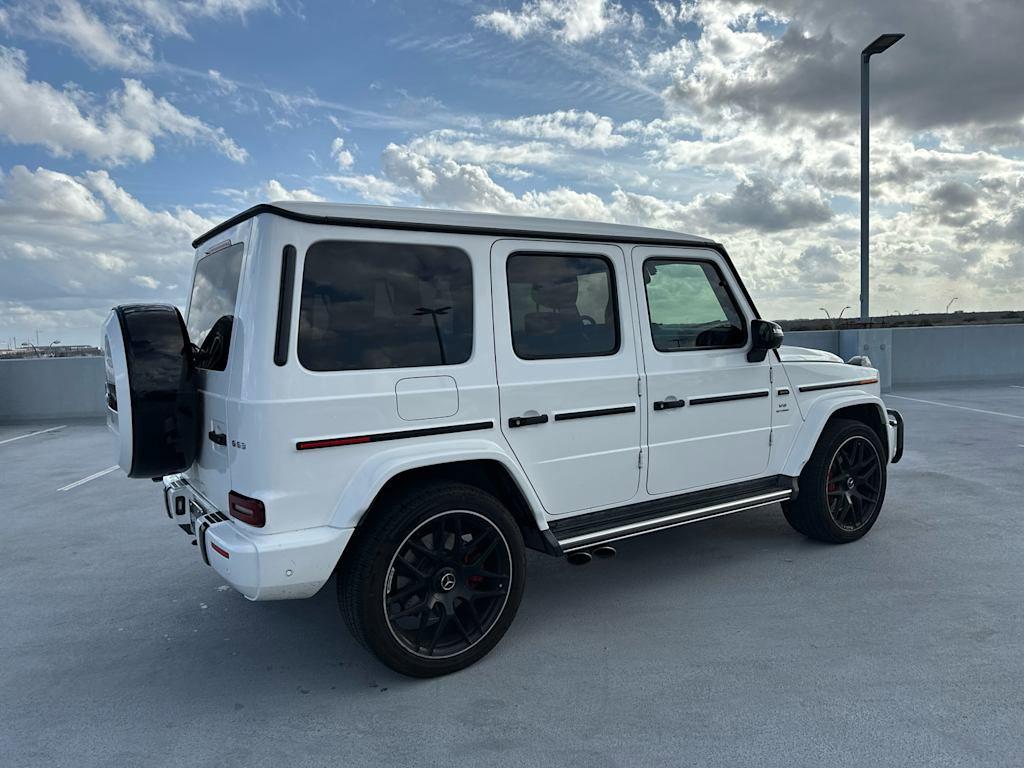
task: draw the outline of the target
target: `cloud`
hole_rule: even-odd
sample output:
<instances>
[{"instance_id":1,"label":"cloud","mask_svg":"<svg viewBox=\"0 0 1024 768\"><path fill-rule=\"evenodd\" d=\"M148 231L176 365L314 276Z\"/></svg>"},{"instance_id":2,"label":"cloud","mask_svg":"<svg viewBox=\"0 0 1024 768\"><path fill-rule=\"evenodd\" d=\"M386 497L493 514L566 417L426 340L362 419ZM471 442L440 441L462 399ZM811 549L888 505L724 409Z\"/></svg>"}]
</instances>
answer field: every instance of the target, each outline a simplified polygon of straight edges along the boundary
<instances>
[{"instance_id":1,"label":"cloud","mask_svg":"<svg viewBox=\"0 0 1024 768\"><path fill-rule=\"evenodd\" d=\"M406 196L403 188L387 179L373 174L354 174L350 175L331 175L323 177L325 181L332 183L340 190L353 193L363 202L387 205L393 205L401 201Z\"/></svg>"},{"instance_id":2,"label":"cloud","mask_svg":"<svg viewBox=\"0 0 1024 768\"><path fill-rule=\"evenodd\" d=\"M589 111L562 110L546 114L535 115L495 121L493 125L497 129L513 135L563 142L574 148L606 150L621 147L629 143L629 138L615 132L614 123L610 117L601 116Z\"/></svg>"},{"instance_id":3,"label":"cloud","mask_svg":"<svg viewBox=\"0 0 1024 768\"><path fill-rule=\"evenodd\" d=\"M980 200L980 193L970 185L962 181L952 180L942 183L933 189L929 194L938 218L941 223L956 227L962 226L969 223Z\"/></svg>"},{"instance_id":4,"label":"cloud","mask_svg":"<svg viewBox=\"0 0 1024 768\"><path fill-rule=\"evenodd\" d=\"M510 142L484 134L450 129L441 129L412 139L408 146L417 154L434 158L445 158L487 166L496 165L510 166L523 165L536 167L553 165L565 159L558 149L545 142L536 141L522 142Z\"/></svg>"},{"instance_id":5,"label":"cloud","mask_svg":"<svg viewBox=\"0 0 1024 768\"><path fill-rule=\"evenodd\" d=\"M626 20L626 16L619 5L602 0L526 0L518 11L500 10L478 15L473 18L478 26L490 29L518 40L534 34L544 34L569 43L578 43L597 36Z\"/></svg>"},{"instance_id":6,"label":"cloud","mask_svg":"<svg viewBox=\"0 0 1024 768\"><path fill-rule=\"evenodd\" d=\"M354 158L351 152L345 146L344 138L336 137L331 144L330 154L340 170L345 171L352 167L354 163Z\"/></svg>"},{"instance_id":7,"label":"cloud","mask_svg":"<svg viewBox=\"0 0 1024 768\"><path fill-rule=\"evenodd\" d=\"M88 61L101 66L130 71L150 69L152 55L151 36L136 26L129 23L108 26L96 16L86 11L77 0L59 0L55 3L27 3L25 20L41 35L66 44Z\"/></svg>"},{"instance_id":8,"label":"cloud","mask_svg":"<svg viewBox=\"0 0 1024 768\"><path fill-rule=\"evenodd\" d=\"M248 156L247 152L226 135L223 129L210 126L194 116L185 115L165 99L157 97L137 80L125 79L124 91L114 97L114 106L122 122L131 129L150 137L171 135L211 145L219 152L235 162L244 162Z\"/></svg>"},{"instance_id":9,"label":"cloud","mask_svg":"<svg viewBox=\"0 0 1024 768\"><path fill-rule=\"evenodd\" d=\"M86 108L86 95L70 90L59 91L46 82L28 80L27 58L21 50L0 47L0 132L15 144L40 144L59 157L79 153L91 159L117 163L133 160L146 161L154 157L155 140L171 136L191 142L208 144L235 162L244 162L248 154L219 128L208 125L196 117L184 114L165 99L157 97L137 80L124 79L122 91L112 93L103 107Z\"/></svg>"},{"instance_id":10,"label":"cloud","mask_svg":"<svg viewBox=\"0 0 1024 768\"><path fill-rule=\"evenodd\" d=\"M24 0L8 12L4 10L4 26L66 45L93 65L129 72L143 72L154 68L153 37L176 37L190 39L189 24L198 19L246 18L248 14L263 10L278 11L277 1L272 0L108 0L85 8L78 0Z\"/></svg>"},{"instance_id":11,"label":"cloud","mask_svg":"<svg viewBox=\"0 0 1024 768\"><path fill-rule=\"evenodd\" d=\"M881 0L837 4L828 0L765 0L759 3L706 0L692 4L688 19L700 27L697 59L678 76L666 99L676 107L724 117L740 113L759 116L771 123L793 124L808 117L841 116L847 122L859 112L859 53L882 29L909 33L892 50L872 60L872 107L877 119L886 118L916 132L946 126L997 126L1005 141L1020 141L1020 119L1024 110L1024 82L1020 77L1019 41L1024 35L1024 17L1017 2L987 2L984 12L966 13L960 0L913 0L897 3ZM780 23L791 19L778 36L755 22L767 19Z\"/></svg>"},{"instance_id":12,"label":"cloud","mask_svg":"<svg viewBox=\"0 0 1024 768\"><path fill-rule=\"evenodd\" d=\"M287 189L275 179L270 179L263 187L263 193L266 199L273 201L282 201L287 200L309 202L325 202L327 199L319 195L306 188Z\"/></svg>"},{"instance_id":13,"label":"cloud","mask_svg":"<svg viewBox=\"0 0 1024 768\"><path fill-rule=\"evenodd\" d=\"M805 281L812 284L839 283L848 280L855 262L850 258L845 258L842 251L830 245L813 245L804 249L794 263L795 267Z\"/></svg>"},{"instance_id":14,"label":"cloud","mask_svg":"<svg viewBox=\"0 0 1024 768\"><path fill-rule=\"evenodd\" d=\"M0 282L0 331L5 337L29 326L52 330L57 338L91 341L98 338L100 323L111 305L136 301L167 301L182 303L192 261L191 239L215 223L187 208L157 211L144 205L116 183L103 169L76 176L41 167L32 171L19 164L0 176L0 269L5 277Z\"/></svg>"},{"instance_id":15,"label":"cloud","mask_svg":"<svg viewBox=\"0 0 1024 768\"><path fill-rule=\"evenodd\" d=\"M696 55L696 47L692 41L682 36L672 47L647 53L643 64L638 60L634 60L632 67L634 73L641 78L655 78L672 75L680 78L684 77L686 69Z\"/></svg>"},{"instance_id":16,"label":"cloud","mask_svg":"<svg viewBox=\"0 0 1024 768\"><path fill-rule=\"evenodd\" d=\"M701 200L701 205L722 228L732 230L745 228L763 232L776 232L803 227L809 227L829 221L833 214L829 205L819 191L813 188L794 186L788 187L766 177L757 177L739 183L730 194L711 194Z\"/></svg>"},{"instance_id":17,"label":"cloud","mask_svg":"<svg viewBox=\"0 0 1024 768\"><path fill-rule=\"evenodd\" d=\"M3 180L4 198L0 204L0 210L7 217L35 220L62 218L79 222L95 222L104 220L105 212L103 207L86 185L69 175L40 167L33 172L23 165L13 167L8 175Z\"/></svg>"}]
</instances>

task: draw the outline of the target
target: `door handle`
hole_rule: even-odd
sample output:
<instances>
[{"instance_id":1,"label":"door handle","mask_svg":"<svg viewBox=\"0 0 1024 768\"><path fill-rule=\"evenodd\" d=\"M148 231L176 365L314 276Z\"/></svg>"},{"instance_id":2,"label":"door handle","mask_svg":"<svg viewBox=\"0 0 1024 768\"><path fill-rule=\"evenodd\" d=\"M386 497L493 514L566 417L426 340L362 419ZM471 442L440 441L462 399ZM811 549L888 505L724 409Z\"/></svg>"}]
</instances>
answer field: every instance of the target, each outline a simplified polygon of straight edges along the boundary
<instances>
[{"instance_id":1,"label":"door handle","mask_svg":"<svg viewBox=\"0 0 1024 768\"><path fill-rule=\"evenodd\" d=\"M509 419L508 424L510 428L514 428L546 423L548 422L549 418L545 413L541 415L513 417Z\"/></svg>"},{"instance_id":2,"label":"door handle","mask_svg":"<svg viewBox=\"0 0 1024 768\"><path fill-rule=\"evenodd\" d=\"M208 434L209 439L216 444L223 446L227 446L227 435L224 433L219 433L215 430L211 430Z\"/></svg>"},{"instance_id":3,"label":"door handle","mask_svg":"<svg viewBox=\"0 0 1024 768\"><path fill-rule=\"evenodd\" d=\"M653 404L653 410L658 411L685 407L686 403L685 399L679 399L675 400L667 400L655 401Z\"/></svg>"}]
</instances>

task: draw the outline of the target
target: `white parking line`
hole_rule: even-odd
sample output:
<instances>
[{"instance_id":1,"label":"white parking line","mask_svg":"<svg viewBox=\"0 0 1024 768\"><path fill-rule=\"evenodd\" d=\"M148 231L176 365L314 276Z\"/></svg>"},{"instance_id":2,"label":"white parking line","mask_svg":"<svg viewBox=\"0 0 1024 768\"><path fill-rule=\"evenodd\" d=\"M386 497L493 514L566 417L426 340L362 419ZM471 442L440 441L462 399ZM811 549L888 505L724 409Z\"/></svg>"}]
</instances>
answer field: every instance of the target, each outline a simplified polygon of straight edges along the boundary
<instances>
[{"instance_id":1,"label":"white parking line","mask_svg":"<svg viewBox=\"0 0 1024 768\"><path fill-rule=\"evenodd\" d=\"M64 428L68 425L61 425L55 427L37 431L6 439L0 441L0 445L10 443L19 440L34 436L59 430Z\"/></svg>"},{"instance_id":2,"label":"white parking line","mask_svg":"<svg viewBox=\"0 0 1024 768\"><path fill-rule=\"evenodd\" d=\"M1020 385L1008 385L1012 388L1024 389L1024 386Z\"/></svg>"},{"instance_id":3,"label":"white parking line","mask_svg":"<svg viewBox=\"0 0 1024 768\"><path fill-rule=\"evenodd\" d=\"M89 476L60 488L56 491L61 492L69 490L106 475L109 474L119 468L117 464L113 466L95 473Z\"/></svg>"},{"instance_id":4,"label":"white parking line","mask_svg":"<svg viewBox=\"0 0 1024 768\"><path fill-rule=\"evenodd\" d=\"M928 400L891 394L887 394L885 398L893 398L906 400L933 405L969 411L979 413L1004 417L1021 420L1024 420L1024 416L986 410L951 404Z\"/></svg>"}]
</instances>

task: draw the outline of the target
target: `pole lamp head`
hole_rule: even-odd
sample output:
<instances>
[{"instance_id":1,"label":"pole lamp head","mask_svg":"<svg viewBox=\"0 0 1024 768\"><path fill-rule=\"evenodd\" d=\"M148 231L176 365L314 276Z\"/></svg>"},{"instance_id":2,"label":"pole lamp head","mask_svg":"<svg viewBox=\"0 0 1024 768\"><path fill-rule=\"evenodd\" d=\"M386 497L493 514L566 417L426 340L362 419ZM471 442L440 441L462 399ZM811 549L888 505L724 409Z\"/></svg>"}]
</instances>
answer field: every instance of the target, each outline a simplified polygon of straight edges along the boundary
<instances>
[{"instance_id":1,"label":"pole lamp head","mask_svg":"<svg viewBox=\"0 0 1024 768\"><path fill-rule=\"evenodd\" d=\"M901 33L889 33L881 35L866 47L862 50L862 55L865 60L870 58L873 55L882 53L897 42L902 39L905 35Z\"/></svg>"}]
</instances>

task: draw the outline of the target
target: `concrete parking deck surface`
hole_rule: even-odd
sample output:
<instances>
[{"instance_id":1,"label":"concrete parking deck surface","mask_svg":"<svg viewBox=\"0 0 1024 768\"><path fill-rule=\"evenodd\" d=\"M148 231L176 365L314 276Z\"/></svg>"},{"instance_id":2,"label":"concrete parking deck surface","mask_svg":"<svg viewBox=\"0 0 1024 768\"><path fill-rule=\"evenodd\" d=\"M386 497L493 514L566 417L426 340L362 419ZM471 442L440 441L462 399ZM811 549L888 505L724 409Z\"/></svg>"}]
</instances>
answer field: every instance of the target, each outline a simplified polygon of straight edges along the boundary
<instances>
[{"instance_id":1,"label":"concrete parking deck surface","mask_svg":"<svg viewBox=\"0 0 1024 768\"><path fill-rule=\"evenodd\" d=\"M163 514L159 486L114 472L74 484L113 465L108 436L100 425L69 424L61 429L11 440L55 424L0 426L0 763L6 766L563 765L599 766L692 765L738 766L1021 765L1024 746L1024 383L898 391L886 399L907 417L907 449L903 462L891 469L886 505L874 530L862 542L840 547L816 544L790 531L777 506L620 543L618 558L579 568L539 555L530 557L527 592L515 623L491 656L464 672L428 682L397 677L360 649L348 635L336 610L333 582L309 601L251 604L225 586Z\"/></svg>"}]
</instances>

